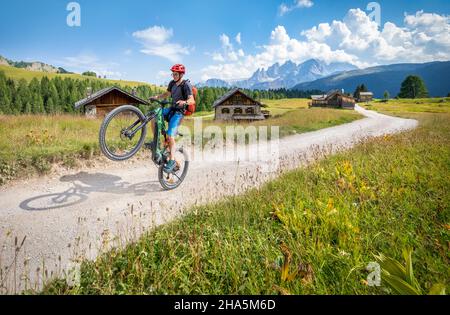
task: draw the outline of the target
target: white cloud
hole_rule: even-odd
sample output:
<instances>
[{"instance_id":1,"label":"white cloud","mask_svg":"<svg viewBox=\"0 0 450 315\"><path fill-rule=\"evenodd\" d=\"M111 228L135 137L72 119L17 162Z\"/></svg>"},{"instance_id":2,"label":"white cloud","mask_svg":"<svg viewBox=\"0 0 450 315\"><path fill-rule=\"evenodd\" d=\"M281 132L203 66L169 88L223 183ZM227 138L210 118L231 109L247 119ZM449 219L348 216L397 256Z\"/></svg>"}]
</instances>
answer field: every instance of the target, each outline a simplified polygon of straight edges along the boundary
<instances>
[{"instance_id":1,"label":"white cloud","mask_svg":"<svg viewBox=\"0 0 450 315\"><path fill-rule=\"evenodd\" d=\"M134 32L132 35L136 38L143 40L148 43L155 44L155 45L162 44L168 41L173 35L173 30L171 29L167 29L162 26L155 26L147 28L147 29Z\"/></svg>"},{"instance_id":2,"label":"white cloud","mask_svg":"<svg viewBox=\"0 0 450 315\"><path fill-rule=\"evenodd\" d=\"M299 8L309 8L313 6L314 5L313 1L309 0L295 0L293 5L289 6L284 3L281 4L278 9L278 14L281 16L289 12Z\"/></svg>"},{"instance_id":3,"label":"white cloud","mask_svg":"<svg viewBox=\"0 0 450 315\"><path fill-rule=\"evenodd\" d=\"M238 33L235 38L236 42L240 45L242 44L241 37L241 33Z\"/></svg>"},{"instance_id":4,"label":"white cloud","mask_svg":"<svg viewBox=\"0 0 450 315\"><path fill-rule=\"evenodd\" d=\"M262 52L252 55L246 55L233 49L232 45L221 36L222 48L226 52L219 64L206 67L202 70L203 78L237 79L251 76L259 68L266 68L277 62L283 63L289 60L299 63L311 58L320 59L328 63L333 62L347 62L360 67L366 67L380 64L410 62L426 62L440 60L450 60L450 16L426 13L419 11L414 15L405 15L403 26L398 26L391 22L387 22L381 28L360 9L350 9L344 18L340 21L335 20L329 23L322 23L301 32L303 39L291 38L284 26L278 25L270 34L268 44L261 46Z\"/></svg>"},{"instance_id":5,"label":"white cloud","mask_svg":"<svg viewBox=\"0 0 450 315\"><path fill-rule=\"evenodd\" d=\"M225 34L220 34L219 38L221 45L221 52L206 53L206 55L211 56L214 61L219 62L236 62L240 59L245 56L244 50L240 49L236 50L230 40L229 36ZM236 42L241 43L241 33L238 33L235 38Z\"/></svg>"},{"instance_id":6,"label":"white cloud","mask_svg":"<svg viewBox=\"0 0 450 315\"><path fill-rule=\"evenodd\" d=\"M64 67L68 68L68 70L80 73L87 71L92 71L101 76L105 76L111 79L119 79L123 77L123 75L120 71L114 70L120 65L114 62L110 62L102 61L94 54L86 52L83 52L75 56L71 56L63 58L64 59L56 62Z\"/></svg>"},{"instance_id":7,"label":"white cloud","mask_svg":"<svg viewBox=\"0 0 450 315\"><path fill-rule=\"evenodd\" d=\"M281 16L282 16L287 13L291 11L292 9L285 4L283 2L279 7L279 13L277 13Z\"/></svg>"},{"instance_id":8,"label":"white cloud","mask_svg":"<svg viewBox=\"0 0 450 315\"><path fill-rule=\"evenodd\" d=\"M184 47L177 43L169 42L173 35L173 29L167 29L163 26L154 26L146 29L134 32L132 35L143 44L144 48L140 50L143 54L158 56L169 60L175 62L181 61L183 55L188 55L190 50L188 47Z\"/></svg>"},{"instance_id":9,"label":"white cloud","mask_svg":"<svg viewBox=\"0 0 450 315\"><path fill-rule=\"evenodd\" d=\"M403 27L399 27L391 22L387 22L382 29L363 12L359 9L351 9L342 21L334 21L330 24L324 23L305 31L301 32L310 42L314 41L328 45L333 49L341 49L358 57L359 60L370 61L375 63L398 62L422 62L446 59L450 59L450 17L418 11L415 15L405 15Z\"/></svg>"},{"instance_id":10,"label":"white cloud","mask_svg":"<svg viewBox=\"0 0 450 315\"><path fill-rule=\"evenodd\" d=\"M296 6L300 8L305 7L305 8L309 8L313 6L315 4L310 0L297 0L296 2Z\"/></svg>"},{"instance_id":11,"label":"white cloud","mask_svg":"<svg viewBox=\"0 0 450 315\"><path fill-rule=\"evenodd\" d=\"M215 61L224 62L225 60L221 53L213 53L213 60Z\"/></svg>"}]
</instances>

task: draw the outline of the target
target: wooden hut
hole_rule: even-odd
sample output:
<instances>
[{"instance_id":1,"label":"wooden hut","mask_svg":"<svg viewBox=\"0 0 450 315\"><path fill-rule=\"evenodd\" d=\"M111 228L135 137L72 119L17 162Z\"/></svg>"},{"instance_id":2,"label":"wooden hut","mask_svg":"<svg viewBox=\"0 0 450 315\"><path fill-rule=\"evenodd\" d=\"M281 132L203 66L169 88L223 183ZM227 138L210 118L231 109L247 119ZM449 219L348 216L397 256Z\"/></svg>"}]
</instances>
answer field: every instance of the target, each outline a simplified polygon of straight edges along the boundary
<instances>
[{"instance_id":1,"label":"wooden hut","mask_svg":"<svg viewBox=\"0 0 450 315\"><path fill-rule=\"evenodd\" d=\"M117 107L123 105L127 104L132 105L149 104L147 101L143 100L138 97L123 90L117 87L110 87L98 91L79 101L74 104L76 109L83 107L83 111L87 117L93 118L98 117L104 117L108 113Z\"/></svg>"},{"instance_id":2,"label":"wooden hut","mask_svg":"<svg viewBox=\"0 0 450 315\"><path fill-rule=\"evenodd\" d=\"M261 110L263 106L261 103L255 100L244 93L239 89L239 88L235 88L230 91L214 102L213 106L215 113L215 120L263 120L270 116L270 112Z\"/></svg>"},{"instance_id":3,"label":"wooden hut","mask_svg":"<svg viewBox=\"0 0 450 315\"><path fill-rule=\"evenodd\" d=\"M351 96L349 96L338 90L334 90L324 95L311 95L312 102L309 104L313 107L324 107L339 108L354 109L355 103L355 99Z\"/></svg>"},{"instance_id":4,"label":"wooden hut","mask_svg":"<svg viewBox=\"0 0 450 315\"><path fill-rule=\"evenodd\" d=\"M359 95L358 102L371 102L373 99L373 93L371 92L359 92Z\"/></svg>"}]
</instances>

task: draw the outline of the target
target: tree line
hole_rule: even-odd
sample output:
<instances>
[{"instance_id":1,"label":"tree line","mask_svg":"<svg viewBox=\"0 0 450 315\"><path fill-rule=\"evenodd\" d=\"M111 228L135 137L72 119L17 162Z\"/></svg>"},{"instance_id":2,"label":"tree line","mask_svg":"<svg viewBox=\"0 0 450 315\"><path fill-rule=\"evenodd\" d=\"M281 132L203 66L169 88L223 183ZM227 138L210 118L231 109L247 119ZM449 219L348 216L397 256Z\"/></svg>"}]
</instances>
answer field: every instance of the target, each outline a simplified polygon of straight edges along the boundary
<instances>
[{"instance_id":1,"label":"tree line","mask_svg":"<svg viewBox=\"0 0 450 315\"><path fill-rule=\"evenodd\" d=\"M86 79L82 80L77 79L56 77L51 79L44 77L41 79L33 78L29 83L24 79L15 81L5 76L4 72L0 72L0 114L49 114L72 113L81 113L81 109L75 109L74 104L78 101L86 97L88 87L94 92L112 85L111 83L106 81ZM160 92L161 88L143 85L136 88L136 95L143 99L147 99L151 96ZM129 92L133 91L131 87L115 85Z\"/></svg>"},{"instance_id":2,"label":"tree line","mask_svg":"<svg viewBox=\"0 0 450 315\"><path fill-rule=\"evenodd\" d=\"M79 79L55 77L51 79L44 77L40 79L34 78L29 82L24 79L17 81L7 77L4 73L0 71L0 114L56 114L67 113L80 114L83 109L75 109L74 104L78 101L86 97L87 90L90 89L93 93L104 88L112 86L111 82L92 79ZM244 93L257 100L266 99L297 98L304 98L308 97L312 94L323 94L323 92L318 90L306 91L301 91L282 89L262 91L258 90L249 90L243 89ZM229 88L218 88L204 87L198 89L198 94L197 111L207 111L212 110L212 106L215 101L230 90ZM115 85L130 93L135 93L135 95L144 100L148 100L152 96L160 94L164 87L160 87L144 85L133 88L129 86L121 86L115 83Z\"/></svg>"}]
</instances>

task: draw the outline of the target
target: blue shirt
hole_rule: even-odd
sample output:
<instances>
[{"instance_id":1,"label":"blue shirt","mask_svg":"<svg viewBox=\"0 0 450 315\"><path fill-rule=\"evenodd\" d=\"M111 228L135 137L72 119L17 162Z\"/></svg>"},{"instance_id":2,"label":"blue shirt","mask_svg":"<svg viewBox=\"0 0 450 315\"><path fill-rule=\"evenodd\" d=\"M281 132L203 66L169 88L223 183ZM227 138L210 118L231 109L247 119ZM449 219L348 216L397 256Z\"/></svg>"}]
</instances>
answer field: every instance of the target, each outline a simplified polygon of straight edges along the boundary
<instances>
[{"instance_id":1,"label":"blue shirt","mask_svg":"<svg viewBox=\"0 0 450 315\"><path fill-rule=\"evenodd\" d=\"M184 99L183 96L182 88L184 88L184 93L188 99L193 94L192 86L189 80L185 80L184 86L180 84L179 87L173 80L169 85L167 91L171 92L172 102L173 106L176 106L176 103L180 100L186 101L187 99Z\"/></svg>"}]
</instances>

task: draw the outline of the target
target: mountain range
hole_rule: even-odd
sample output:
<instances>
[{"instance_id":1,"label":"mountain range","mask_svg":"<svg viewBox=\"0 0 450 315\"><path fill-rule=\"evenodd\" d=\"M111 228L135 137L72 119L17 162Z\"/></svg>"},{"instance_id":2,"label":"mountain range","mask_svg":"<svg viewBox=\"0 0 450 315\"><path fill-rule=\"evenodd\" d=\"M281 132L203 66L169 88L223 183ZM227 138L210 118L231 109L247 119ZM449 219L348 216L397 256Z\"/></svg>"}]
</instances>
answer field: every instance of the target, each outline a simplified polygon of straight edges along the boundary
<instances>
[{"instance_id":1,"label":"mountain range","mask_svg":"<svg viewBox=\"0 0 450 315\"><path fill-rule=\"evenodd\" d=\"M450 91L450 61L434 62L418 64L411 63L409 64L396 64L373 67L344 72L309 82L304 82L296 85L293 89L300 90L307 90L316 89L324 91L328 91L334 89L343 89L347 92L353 93L357 85L364 83L376 98L383 98L384 91L388 91L392 97L396 96L400 90L401 84L408 75L418 75L423 79L428 90L430 96L446 96Z\"/></svg>"},{"instance_id":2,"label":"mountain range","mask_svg":"<svg viewBox=\"0 0 450 315\"><path fill-rule=\"evenodd\" d=\"M263 90L285 88L289 89L300 83L305 82L313 81L339 72L357 69L355 66L348 63L332 63L328 64L317 59L310 59L298 65L292 61L288 61L284 64L276 63L267 69L259 68L249 79L234 81L227 81L219 79L210 79L197 85L200 87L204 86L213 87L237 87L249 89L256 89Z\"/></svg>"}]
</instances>

